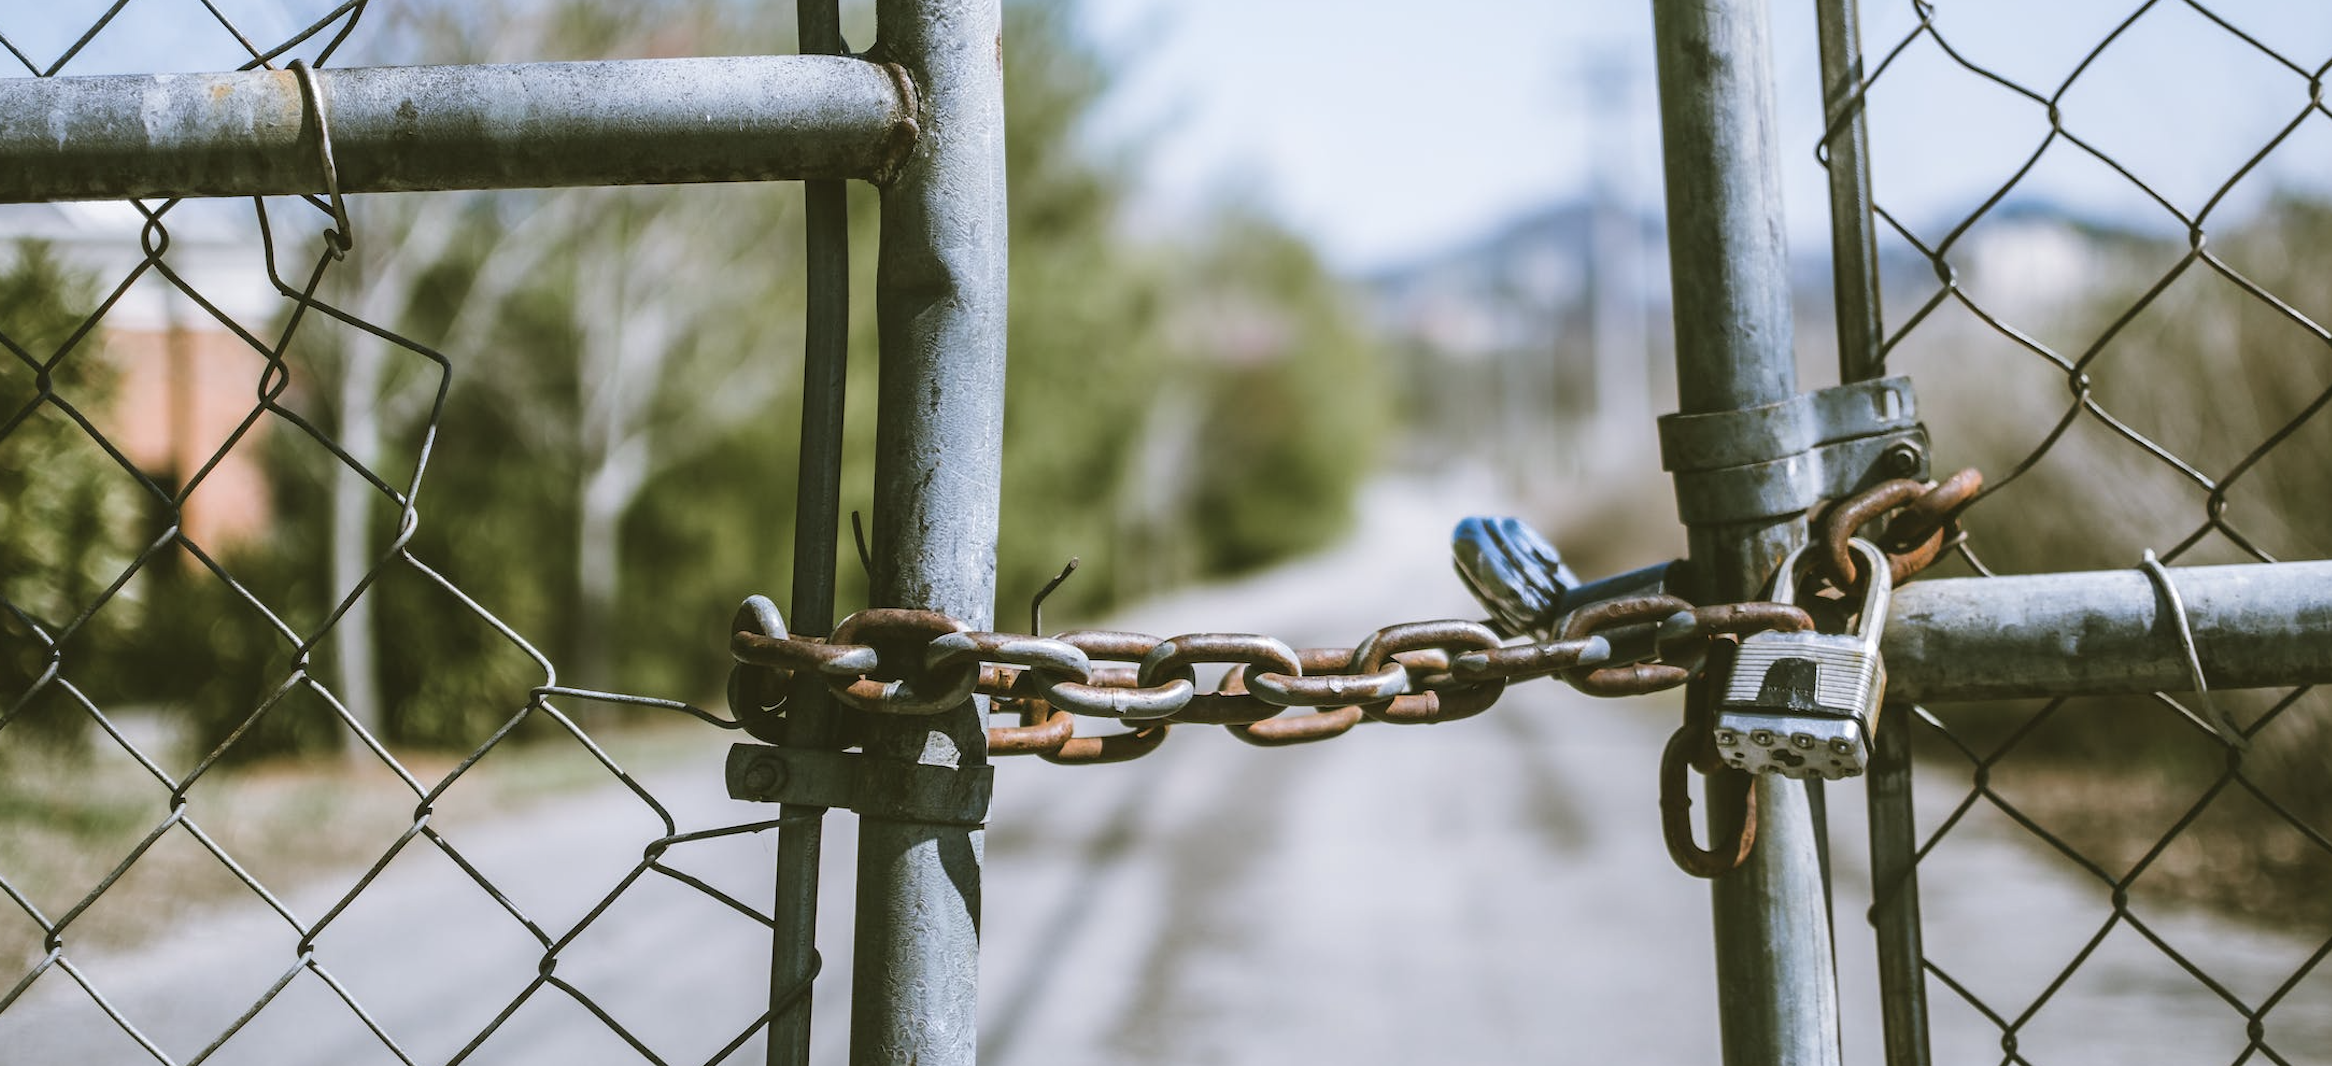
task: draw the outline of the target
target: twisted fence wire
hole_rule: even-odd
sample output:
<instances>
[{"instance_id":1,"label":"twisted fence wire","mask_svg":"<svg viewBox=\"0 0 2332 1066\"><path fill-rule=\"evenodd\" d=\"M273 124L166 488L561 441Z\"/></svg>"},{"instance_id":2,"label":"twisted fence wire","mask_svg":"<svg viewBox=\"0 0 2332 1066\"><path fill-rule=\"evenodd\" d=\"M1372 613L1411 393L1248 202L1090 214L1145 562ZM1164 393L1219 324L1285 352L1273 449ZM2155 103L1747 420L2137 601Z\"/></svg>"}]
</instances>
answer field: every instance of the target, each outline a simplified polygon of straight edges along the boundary
<instances>
[{"instance_id":1,"label":"twisted fence wire","mask_svg":"<svg viewBox=\"0 0 2332 1066\"><path fill-rule=\"evenodd\" d=\"M541 948L538 970L448 1061L466 1061L547 986L573 1000L643 1060L674 1062L578 983L558 974L560 957L649 875L694 891L766 930L773 922L766 912L667 860L674 848L778 829L786 819L686 830L668 807L619 764L562 705L595 704L678 712L728 730L737 722L681 701L562 685L549 657L410 546L425 517L418 500L447 411L448 388L462 361L320 297L353 238L336 202L300 197L322 217L286 221L264 198L250 201L279 326L269 330L241 322L175 266L170 223L181 202L133 203L140 219L138 261L52 351L0 333L0 345L35 381L30 401L0 415L0 465L37 418L62 417L164 516L164 527L96 594L61 618L0 592L0 610L33 645L40 666L28 689L0 693L0 755L25 742L23 722L37 701L63 699L166 795L166 812L95 884L70 889L62 911L39 904L67 886L30 884L0 864L0 893L39 930L36 959L0 958L0 1032L8 1031L8 1013L34 989L63 977L154 1062L192 1064L212 1058L263 1015L304 971L321 982L390 1057L418 1062L412 1038L368 1009L335 970L333 951L317 942L417 839L450 861L485 898ZM174 832L190 840L298 938L284 967L263 992L197 1050L176 1054L150 1033L139 1006L115 1002L105 980L76 959L77 923ZM179 551L263 625L291 662L262 700L187 772L174 776L75 676L89 665L73 646L77 635L143 573L176 564ZM320 915L307 919L204 825L197 785L212 776L265 718L299 713L285 704L295 693L316 697L353 746L351 756L384 768L413 800L409 824ZM440 777L417 772L350 710L312 658L346 614L384 580L398 573L434 586L540 675L520 707ZM545 721L581 747L608 782L620 786L661 828L640 844L640 858L578 920L562 925L537 916L510 895L436 822L438 801L528 721ZM187 529L187 502L239 447L250 448L265 430L296 432L300 446L319 449L398 510L394 536L358 581L313 625L296 624ZM87 359L109 316L140 281L153 279L198 309L205 326L227 333L258 359L254 403L214 449L173 489L140 467L56 377L69 360ZM328 429L292 406L286 394L309 368L299 365L291 348L320 319L371 335L435 375L410 475L402 485L349 451ZM213 0L189 0L179 12L190 35L209 26L232 37L250 68L274 68L307 45L306 63L321 67L356 32L369 0L346 0L280 41L264 47ZM76 58L123 20L127 0L109 5L53 59L37 59L0 18L0 46L34 77L70 75ZM767 1026L768 1012L704 1025L731 1035L705 1062L724 1061ZM278 246L278 228L295 241L312 226L323 237L311 263L295 261ZM458 979L464 960L440 958L425 968Z\"/></svg>"},{"instance_id":2,"label":"twisted fence wire","mask_svg":"<svg viewBox=\"0 0 2332 1066\"><path fill-rule=\"evenodd\" d=\"M2297 56L2220 4L2158 0L2134 4L2098 38L2070 50L2063 79L2040 83L1986 64L1984 30L2020 32L2020 15L1912 1L1903 31L1875 42L1854 98L1868 108L1888 295L1932 290L1888 305L1882 352L1891 372L1918 375L1939 448L1991 448L1979 465L2002 472L1968 514L1958 558L1976 574L2137 566L2141 546L2183 565L2326 555L2320 487L2332 452L2332 360L2322 292L2287 293L2305 254L2282 260L2269 239L2321 216L2328 189L2275 187L2267 164L2332 131L2322 88L2332 57ZM1954 858L1979 845L1987 822L2061 860L2070 880L2103 895L2103 915L2060 956L2046 936L2018 942L2015 964L2048 979L2028 995L1965 945L1992 942L1929 918L1924 965L1939 1033L1971 1014L1996 1033L2000 1062L2049 1062L2097 1036L2037 1025L2122 929L2225 1008L2210 1030L2234 1061L2307 1062L2332 1050L2332 925L2323 902L2332 879L2332 804L2321 774L2331 715L2323 695L2305 687L2238 700L2240 740L2224 737L2183 697L2065 699L1995 708L1916 708L1923 805L1933 807L1937 778L1965 775L1966 787L1919 836L1911 877L1873 887L1881 906L1911 886L1929 899L1981 893L2002 925L2020 887L1954 881ZM2186 56L2215 46L2282 75L2288 97L2239 101L2273 129L2194 204L2083 122L2098 111L2066 106L2075 89L2112 95L2130 79L2210 78L2215 68L2120 70L2145 54L2131 39L2177 31ZM1933 100L2006 92L2045 126L2035 142L1992 124L1977 132L2014 167L1965 211L1934 221L1890 198L1888 162L1926 132L1888 119L1917 94ZM2074 292L2050 308L1983 274L1987 240L2013 251L2014 228L2037 215L2098 248L2074 277L2049 278ZM2264 980L2213 974L2214 945L2170 929L2184 895L2266 927L2287 947ZM2095 165L2144 198L2138 218L2089 217L2050 206L2039 168ZM2063 381L2068 394L2053 404L2018 386L2029 371ZM2181 872L2197 857L2266 870ZM2235 265L2244 258L2284 269L2273 283ZM1825 134L1818 157L1850 132L1843 119ZM2136 272L2148 253L2172 258L2167 268ZM2158 240L2135 235L2166 220L2174 236ZM2196 130L2152 129L2167 144ZM2272 318L2285 344L2251 322ZM2144 739L2118 743L2099 734L2126 731ZM2200 507L2177 518L2180 497Z\"/></svg>"}]
</instances>

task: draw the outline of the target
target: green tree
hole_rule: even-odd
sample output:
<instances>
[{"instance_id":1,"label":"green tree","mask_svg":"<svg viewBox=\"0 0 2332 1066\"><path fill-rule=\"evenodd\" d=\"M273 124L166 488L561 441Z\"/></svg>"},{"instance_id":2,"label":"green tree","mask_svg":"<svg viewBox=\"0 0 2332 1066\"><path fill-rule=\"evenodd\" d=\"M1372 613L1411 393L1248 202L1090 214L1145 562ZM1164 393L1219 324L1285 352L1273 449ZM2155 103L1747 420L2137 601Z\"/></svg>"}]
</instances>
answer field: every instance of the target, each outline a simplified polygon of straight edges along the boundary
<instances>
[{"instance_id":1,"label":"green tree","mask_svg":"<svg viewBox=\"0 0 2332 1066\"><path fill-rule=\"evenodd\" d=\"M743 594L788 589L804 283L798 188L776 184L376 198L356 204L357 252L326 281L334 305L441 351L445 361L320 316L301 329L287 401L398 493L421 471L410 527L391 495L299 434L279 434L280 536L238 569L267 602L288 601L313 632L368 576L373 581L312 660L315 675L353 693L373 674L381 732L401 742L470 747L521 710L545 668L480 614L487 612L556 664L562 684L706 697L726 672L722 627ZM1198 575L1258 564L1334 533L1368 459L1375 362L1340 287L1296 239L1255 217L1224 212L1186 241L1134 241L1121 223L1131 163L1079 148L1080 127L1108 88L1105 59L1080 40L1062 5L1030 2L1007 7L1007 99L1013 269L999 621L1018 625L1025 597L1074 553L1101 575L1069 584L1060 617ZM424 4L400 9L372 59L444 61L787 50L762 11L708 3L647 11L603 0L525 6ZM876 193L851 190L854 278L845 509L871 507ZM291 666L269 661L249 684L215 688L201 715L210 739L237 728ZM263 724L245 735L251 753L328 744L335 732ZM845 537L842 610L864 603L864 581ZM320 707L278 714L332 724Z\"/></svg>"},{"instance_id":2,"label":"green tree","mask_svg":"<svg viewBox=\"0 0 2332 1066\"><path fill-rule=\"evenodd\" d=\"M1111 59L1081 40L1065 4L1034 1L1007 5L1006 100L1012 231L1010 341L999 618L1017 624L1022 603L1072 555L1082 556L1095 574L1070 582L1052 602L1064 617L1201 577L1251 568L1322 544L1345 526L1356 486L1376 458L1370 443L1384 409L1379 356L1346 292L1303 242L1256 212L1220 206L1177 240L1137 241L1125 235L1122 217L1139 155L1103 157L1077 149L1083 125L1111 87Z\"/></svg>"},{"instance_id":3,"label":"green tree","mask_svg":"<svg viewBox=\"0 0 2332 1066\"><path fill-rule=\"evenodd\" d=\"M116 374L85 322L96 303L90 280L68 270L46 243L23 241L0 279L0 416L0 729L10 725L58 739L81 737L87 719L62 691L62 683L89 679L84 669L93 657L119 653L123 635L135 624L138 604L118 594L95 610L134 559L140 495L137 475L109 455L80 420L106 409L113 398ZM46 677L53 661L69 672L54 679Z\"/></svg>"},{"instance_id":4,"label":"green tree","mask_svg":"<svg viewBox=\"0 0 2332 1066\"><path fill-rule=\"evenodd\" d=\"M1206 475L1195 480L1189 521L1208 531L1199 570L1210 574L1250 569L1321 545L1346 527L1361 479L1374 465L1377 442L1386 431L1389 406L1379 375L1381 353L1371 342L1348 292L1326 273L1307 244L1264 219L1233 217L1197 252L1195 278L1212 327L1203 355L1215 364L1196 464Z\"/></svg>"}]
</instances>

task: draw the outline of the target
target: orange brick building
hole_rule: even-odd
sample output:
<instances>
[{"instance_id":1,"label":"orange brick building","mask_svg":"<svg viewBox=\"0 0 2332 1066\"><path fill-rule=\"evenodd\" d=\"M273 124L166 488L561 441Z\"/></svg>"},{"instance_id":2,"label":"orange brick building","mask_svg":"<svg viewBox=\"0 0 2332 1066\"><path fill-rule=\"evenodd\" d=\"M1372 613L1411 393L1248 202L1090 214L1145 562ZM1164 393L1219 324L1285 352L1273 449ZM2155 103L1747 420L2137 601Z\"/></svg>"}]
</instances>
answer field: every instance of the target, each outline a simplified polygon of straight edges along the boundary
<instances>
[{"instance_id":1,"label":"orange brick building","mask_svg":"<svg viewBox=\"0 0 2332 1066\"><path fill-rule=\"evenodd\" d=\"M188 538L212 553L264 533L272 510L260 449L274 419L252 419L267 359L219 319L221 314L262 339L271 333L283 302L268 279L249 202L188 203L168 212L168 244L162 261L202 298L200 302L151 266L141 272L144 215L120 203L42 204L0 207L0 239L11 262L19 239L46 241L70 269L93 280L100 301L121 290L96 334L103 357L118 370L112 402L84 412L122 454L163 488L175 491L199 476L182 507L182 529Z\"/></svg>"}]
</instances>

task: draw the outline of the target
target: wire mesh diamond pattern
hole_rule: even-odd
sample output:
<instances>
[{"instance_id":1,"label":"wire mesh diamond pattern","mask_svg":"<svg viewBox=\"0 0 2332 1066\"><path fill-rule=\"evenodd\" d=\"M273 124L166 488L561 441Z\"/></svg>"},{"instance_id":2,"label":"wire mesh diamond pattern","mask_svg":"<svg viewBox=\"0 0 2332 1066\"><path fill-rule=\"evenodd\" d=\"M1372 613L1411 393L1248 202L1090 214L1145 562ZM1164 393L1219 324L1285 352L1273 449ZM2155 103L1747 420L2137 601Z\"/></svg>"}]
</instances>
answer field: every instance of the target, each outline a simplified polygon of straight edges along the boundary
<instances>
[{"instance_id":1,"label":"wire mesh diamond pattern","mask_svg":"<svg viewBox=\"0 0 2332 1066\"><path fill-rule=\"evenodd\" d=\"M221 298L215 266L221 204L140 203L111 260L128 264L77 307L51 251L20 249L25 301L0 326L8 363L0 382L0 465L19 492L0 516L0 549L12 554L0 590L0 757L6 758L9 805L43 801L40 780L119 794L89 801L92 826L57 864L36 856L43 830L0 850L0 890L12 915L0 927L0 1044L40 1051L43 1034L10 1025L66 1017L84 1034L53 1052L83 1061L313 1060L423 1062L507 1057L513 1032L590 1018L592 1060L728 1061L768 1019L759 990L703 1009L681 1030L608 994L608 972L653 967L645 946L607 933L611 917L635 900L716 910L765 941L771 919L739 890L676 860L778 827L776 820L706 826L653 794L600 740L616 708L676 711L728 729L734 722L679 701L563 685L551 659L414 542L432 522L461 522L424 505L432 466L476 459L438 448L459 420L447 405L451 383L469 364L399 332L399 322L335 303L331 292L363 289L341 205L310 196L234 206L241 274L265 279L259 297ZM455 756L393 746L375 698L351 699L349 655L334 640L391 587L434 598L479 651L484 679L441 699L472 708ZM0 14L0 46L32 76L76 75L117 35L167 33L233 46L242 69L325 66L365 19L367 0L321 6L280 38L254 34L220 1L186 0L165 13L122 0L50 50ZM562 894L513 883L509 834L471 816L502 796L481 774L519 746L604 782L591 821L629 827L598 866L562 875ZM233 710L204 727L199 753L173 759L136 684L111 675L149 664L176 677L222 647L252 660L253 691L196 695ZM339 494L357 551L342 583L292 583L267 563L269 493ZM140 962L119 950L197 912L259 969L155 994ZM413 433L363 426L329 394L358 344L380 351L378 395L409 407ZM470 885L468 926L447 938L445 915L411 911L405 887L421 865ZM311 808L287 801L265 839L251 838L240 811L268 788L354 789L357 800ZM461 986L471 1009L416 1021L412 973ZM21 534L62 514L78 516L103 545L36 542ZM161 402L104 368L151 358L170 367ZM266 761L268 752L341 748L322 776ZM500 938L533 972L499 972L464 949ZM356 953L386 944L440 955L386 971ZM161 908L158 919L116 914L184 894L201 909ZM172 310L166 329L127 323L147 304ZM253 486L253 464L270 463L285 484ZM361 833L330 811L360 807ZM461 728L433 733L439 751Z\"/></svg>"},{"instance_id":2,"label":"wire mesh diamond pattern","mask_svg":"<svg viewBox=\"0 0 2332 1066\"><path fill-rule=\"evenodd\" d=\"M1855 97L1868 111L1888 327L1882 347L1890 372L1917 374L1937 441L1966 448L1993 479L1968 517L1959 562L1977 574L2127 567L2145 550L2184 566L2326 556L2321 483L2332 444L2332 337L2322 238L2326 193L2303 177L2332 139L2321 87L2332 56L2293 54L2268 9L2167 1L2080 7L2087 37L2064 36L2047 67L1999 41L2075 21L2070 8L2040 19L1926 1L1886 9ZM2018 977L1928 907L1925 966L1940 1050L2016 1063L2055 1061L2099 1037L2055 1018L2096 1020L2085 997L2148 1002L2113 981L2192 982L2223 1010L2178 1020L2204 1061L2313 1061L2327 1049L2323 1005L2332 923L2321 888L2332 881L2332 809L2320 754L2332 716L2321 694L2306 689L1919 709L1916 752L1923 767L1916 890L1928 898L1977 890L1953 880L1961 856L2019 834L2061 869L2068 892L2095 893L2100 919L2094 928L2040 931L2016 942ZM1965 102L1949 134L1967 140L1971 173L1991 164L2005 179L1969 191L1970 208L1939 221L1892 209L1888 180L1917 181L1888 151L1922 135L1912 116L1922 100ZM2244 114L2209 116L2257 138L2209 182L2180 181L2170 155L2204 155L2201 132L2144 107L2150 98L2202 95L2195 78L2256 81L2268 95L2242 95ZM2277 947L2233 977L2222 946L2179 927L2174 917L2198 904L2247 915ZM2013 893L1977 920L2012 927ZM2242 740L2230 743L2211 722L2222 709L2233 715ZM1935 779L1965 774L1970 785L1954 798ZM2066 188L2122 190L2065 203ZM2166 51L2189 58L2184 70L2147 60ZM1910 885L1878 885L1882 901Z\"/></svg>"}]
</instances>

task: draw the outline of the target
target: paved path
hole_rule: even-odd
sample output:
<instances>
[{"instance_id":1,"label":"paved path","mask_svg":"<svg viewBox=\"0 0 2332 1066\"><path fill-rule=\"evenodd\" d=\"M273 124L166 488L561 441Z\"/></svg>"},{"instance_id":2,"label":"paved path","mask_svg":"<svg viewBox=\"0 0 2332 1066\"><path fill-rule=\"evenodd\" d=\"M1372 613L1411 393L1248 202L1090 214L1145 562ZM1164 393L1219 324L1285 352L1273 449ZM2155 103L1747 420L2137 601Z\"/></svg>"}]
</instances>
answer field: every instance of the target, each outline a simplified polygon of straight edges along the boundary
<instances>
[{"instance_id":1,"label":"paved path","mask_svg":"<svg viewBox=\"0 0 2332 1066\"><path fill-rule=\"evenodd\" d=\"M1133 764L1078 769L1010 759L1001 766L986 853L982 1057L989 1064L1715 1062L1716 1048L1707 890L1669 865L1658 839L1653 768L1676 707L1660 700L1604 703L1543 681L1517 689L1484 718L1439 728L1372 727L1309 749L1254 750L1212 729L1183 729L1159 753ZM417 844L317 942L316 955L418 1062L445 1061L535 978L539 946L447 859ZM766 986L765 936L752 921L669 879L651 873L563 954L555 975L584 990L670 1062L702 1062L754 1017ZM1449 524L1488 493L1430 496L1393 487L1370 504L1378 520L1338 551L1254 579L1145 605L1114 622L1160 635L1200 628L1268 631L1299 643L1344 643L1387 621L1474 614L1442 556ZM2102 894L2063 874L2007 832L1979 826L1939 851L1925 894L1930 953L2013 1010L2039 992L2106 917ZM2239 1054L2241 1026L2210 992L2125 928L2114 933L2022 1035L2033 1063L2229 1062ZM181 1061L202 1047L293 962L296 937L254 906L132 956L90 957L85 968L115 1002ZM659 826L635 798L612 788L499 822L445 825L447 836L543 928L564 931L624 876ZM324 983L303 973L211 1062L361 1063L394 1061ZM56 973L0 1020L0 1064L150 1062ZM1848 1062L1878 1062L1859 787L1832 789ZM557 989L543 988L470 1061L560 1064L636 1061L610 1031ZM2315 947L2206 916L2166 913L2154 926L2242 996L2259 1000ZM820 943L830 959L816 1004L816 1061L846 1057L852 818L832 815ZM670 864L759 906L767 902L774 841L763 835L674 847ZM699 764L671 769L646 782L686 830L768 816L719 795L719 740ZM2332 1063L2332 972L2294 991L2272 1017L2271 1040L2290 1061ZM1936 988L1937 1063L2000 1061L1998 1032ZM323 913L344 883L291 896L302 917ZM1948 782L1922 784L1923 823L1942 813ZM757 1040L728 1061L760 1062Z\"/></svg>"}]
</instances>

